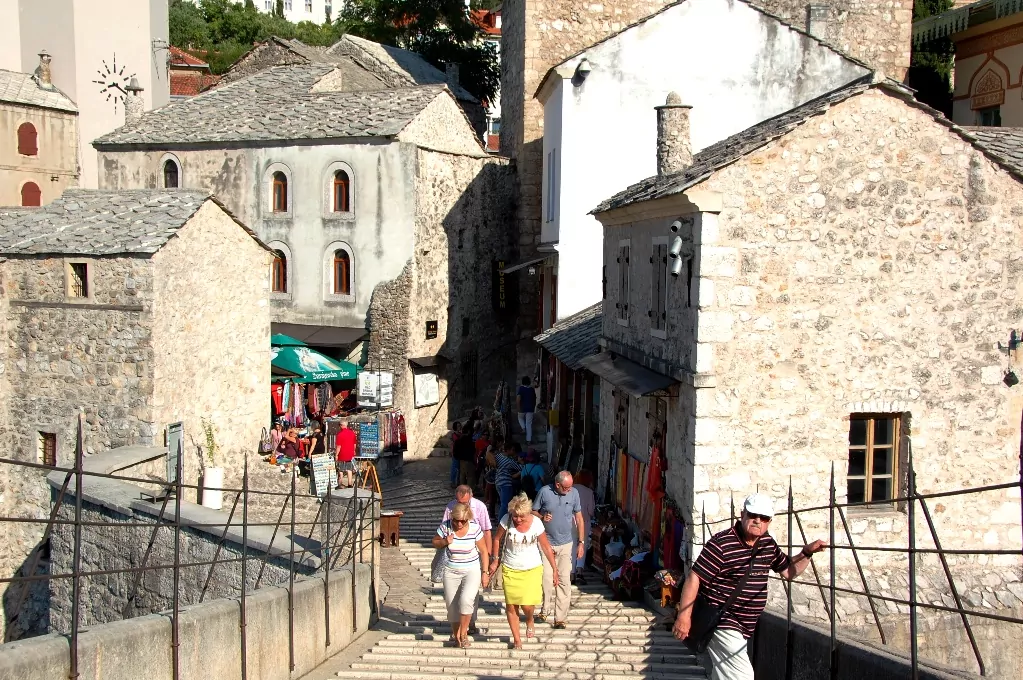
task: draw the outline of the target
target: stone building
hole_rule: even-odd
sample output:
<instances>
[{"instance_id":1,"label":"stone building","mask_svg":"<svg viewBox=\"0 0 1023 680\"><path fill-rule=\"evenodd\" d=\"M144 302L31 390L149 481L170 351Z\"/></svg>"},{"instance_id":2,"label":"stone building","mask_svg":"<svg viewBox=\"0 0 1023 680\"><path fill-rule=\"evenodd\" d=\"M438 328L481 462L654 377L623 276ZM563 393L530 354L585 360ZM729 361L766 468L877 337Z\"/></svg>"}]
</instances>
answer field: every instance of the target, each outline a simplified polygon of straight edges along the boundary
<instances>
[{"instance_id":1,"label":"stone building","mask_svg":"<svg viewBox=\"0 0 1023 680\"><path fill-rule=\"evenodd\" d=\"M41 63L36 75L0 70L0 206L41 206L57 198L65 188L76 185L79 178L78 114L74 102L52 84L50 77L50 56L44 53L40 55Z\"/></svg>"},{"instance_id":2,"label":"stone building","mask_svg":"<svg viewBox=\"0 0 1023 680\"><path fill-rule=\"evenodd\" d=\"M582 362L601 377L601 471L613 462L642 477L654 432L668 433L658 445L666 454L666 492L683 513L690 543L698 543L702 521L726 527L732 504L756 489L783 500L791 479L797 508L828 505L829 476L834 469L839 502L869 503L848 511L857 544L906 548L906 504L893 501L907 492L910 453L921 493L947 491L1017 480L1023 396L1005 375L1019 360L999 350L1021 318L1022 169L920 103L893 81L867 77L692 154L686 133L689 110L676 96L658 110L658 173L603 202L595 211L605 230L606 291L600 353ZM930 507L945 548L1019 550L1019 494L999 492L941 499ZM973 607L1021 611L1019 554L959 556L951 564L960 591ZM920 648L936 661L971 663L959 618L933 618ZM907 598L905 554L860 552L874 593ZM1004 632L988 620L981 644L996 676L1011 677ZM869 639L873 623L863 598L840 597L840 622ZM944 576L933 557L921 561L920 600L944 602ZM838 585L861 588L849 551L838 551ZM796 590L796 613L824 617L815 589ZM905 608L880 601L882 618L905 641ZM827 537L827 511L802 516L808 535ZM919 514L919 545L932 545ZM599 488L621 485L604 477ZM784 523L771 530L784 539Z\"/></svg>"},{"instance_id":3,"label":"stone building","mask_svg":"<svg viewBox=\"0 0 1023 680\"><path fill-rule=\"evenodd\" d=\"M274 66L297 65L327 65L338 70L332 84L333 90L351 92L392 88L447 84L477 133L482 135L487 119L487 111L477 99L460 85L457 65L451 65L446 72L438 69L416 53L347 34L330 47L309 46L296 39L284 39L274 36L256 46L237 60L223 76L221 82L226 85Z\"/></svg>"},{"instance_id":4,"label":"stone building","mask_svg":"<svg viewBox=\"0 0 1023 680\"><path fill-rule=\"evenodd\" d=\"M168 54L168 0L105 0L98 4L92 0L7 0L0 4L0 69L29 74L37 68L39 52L46 51L52 56L52 83L74 103L78 111L80 176L77 186L97 188L96 153L89 143L97 137L123 125L128 86L134 76L143 90L143 109L155 109L169 101Z\"/></svg>"},{"instance_id":5,"label":"stone building","mask_svg":"<svg viewBox=\"0 0 1023 680\"><path fill-rule=\"evenodd\" d=\"M0 211L0 326L4 332L0 344L0 422L10 458L51 466L73 465L78 413L86 415L85 444L88 454L126 445L163 446L165 425L182 420L186 431L185 483L197 484L201 462L195 444L201 442L200 418L213 419L229 481L238 481L243 456L254 448L264 424L269 384L269 316L267 277L270 255L264 245L205 191L97 191L70 189L59 199L40 209ZM0 468L4 491L0 505L3 516L48 516L51 493L42 471L5 465ZM19 568L38 543L44 525L4 524L8 540L0 558L0 568L6 578Z\"/></svg>"},{"instance_id":6,"label":"stone building","mask_svg":"<svg viewBox=\"0 0 1023 680\"><path fill-rule=\"evenodd\" d=\"M201 95L144 115L139 123L98 139L103 186L111 188L153 187L169 185L210 188L276 252L271 297L272 319L277 329L343 356L353 354L369 369L394 372L396 404L406 415L411 453L426 456L446 428L448 410L491 397L502 366L493 354L515 321L500 317L491 301L493 261L508 256L513 236L509 227L514 188L506 161L488 156L450 91L442 85L351 91L333 90L346 71L329 64L272 67ZM423 358L431 375L439 375L437 402L415 409L413 369L407 358ZM458 377L458 391L448 394L449 379ZM365 348L357 344L369 334Z\"/></svg>"}]
</instances>

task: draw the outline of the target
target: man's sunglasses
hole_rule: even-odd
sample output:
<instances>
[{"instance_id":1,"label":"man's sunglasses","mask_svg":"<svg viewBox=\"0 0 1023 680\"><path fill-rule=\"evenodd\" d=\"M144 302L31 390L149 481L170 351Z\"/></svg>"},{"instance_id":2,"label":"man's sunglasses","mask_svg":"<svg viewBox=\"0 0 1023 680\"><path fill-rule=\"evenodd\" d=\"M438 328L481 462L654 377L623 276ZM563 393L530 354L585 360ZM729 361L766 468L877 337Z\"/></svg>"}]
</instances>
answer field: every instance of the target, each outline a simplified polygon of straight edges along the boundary
<instances>
[{"instance_id":1,"label":"man's sunglasses","mask_svg":"<svg viewBox=\"0 0 1023 680\"><path fill-rule=\"evenodd\" d=\"M764 523L771 522L772 517L757 514L749 513L747 511L747 516L751 519L757 519Z\"/></svg>"}]
</instances>

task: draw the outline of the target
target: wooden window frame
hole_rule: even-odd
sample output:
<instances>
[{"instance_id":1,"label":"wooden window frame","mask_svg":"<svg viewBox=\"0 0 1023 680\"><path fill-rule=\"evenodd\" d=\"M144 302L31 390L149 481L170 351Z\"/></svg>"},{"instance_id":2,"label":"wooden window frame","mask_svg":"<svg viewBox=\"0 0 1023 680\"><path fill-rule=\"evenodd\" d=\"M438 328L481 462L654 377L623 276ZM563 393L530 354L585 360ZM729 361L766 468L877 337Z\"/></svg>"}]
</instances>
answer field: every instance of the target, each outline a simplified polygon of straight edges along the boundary
<instances>
[{"instance_id":1,"label":"wooden window frame","mask_svg":"<svg viewBox=\"0 0 1023 680\"><path fill-rule=\"evenodd\" d=\"M340 169L335 171L333 175L332 192L332 205L334 213L347 213L351 212L351 179L349 175L345 170ZM343 179L338 177L343 175Z\"/></svg>"},{"instance_id":2,"label":"wooden window frame","mask_svg":"<svg viewBox=\"0 0 1023 680\"><path fill-rule=\"evenodd\" d=\"M65 295L67 299L87 302L94 298L94 289L92 277L93 273L91 263L85 260L65 260ZM80 280L81 286L77 285ZM84 276L80 273L84 271Z\"/></svg>"},{"instance_id":3,"label":"wooden window frame","mask_svg":"<svg viewBox=\"0 0 1023 680\"><path fill-rule=\"evenodd\" d=\"M37 444L38 462L44 466L53 467L57 467L58 461L58 457L57 450L58 446L56 433L47 431L37 431Z\"/></svg>"},{"instance_id":4,"label":"wooden window frame","mask_svg":"<svg viewBox=\"0 0 1023 680\"><path fill-rule=\"evenodd\" d=\"M31 181L27 181L22 186L20 190L21 204L22 207L41 207L42 203L42 193L39 185ZM30 187L34 187L34 198L36 202L26 202L26 190Z\"/></svg>"},{"instance_id":5,"label":"wooden window frame","mask_svg":"<svg viewBox=\"0 0 1023 680\"><path fill-rule=\"evenodd\" d=\"M33 124L29 122L24 122L17 128L18 153L23 156L38 156L38 132Z\"/></svg>"},{"instance_id":6,"label":"wooden window frame","mask_svg":"<svg viewBox=\"0 0 1023 680\"><path fill-rule=\"evenodd\" d=\"M846 489L848 502L865 504L894 506L895 499L899 498L901 485L901 444L904 415L899 413L856 413L849 416L849 431L850 437L854 421L866 421L864 445L854 445L849 441L847 456L847 476ZM887 474L874 474L874 455L876 450L890 450L892 454L891 471ZM878 445L874 442L875 424L881 420L893 420L891 443ZM874 499L873 484L874 479L891 479L891 494L889 498ZM864 451L864 469L861 475L848 475L848 467L854 451ZM863 499L853 500L849 487L849 480L864 480Z\"/></svg>"},{"instance_id":7,"label":"wooden window frame","mask_svg":"<svg viewBox=\"0 0 1023 680\"><path fill-rule=\"evenodd\" d=\"M287 175L283 171L277 170L272 173L271 178L272 187L271 196L271 207L273 213L285 213L289 212L289 191Z\"/></svg>"},{"instance_id":8,"label":"wooden window frame","mask_svg":"<svg viewBox=\"0 0 1023 680\"><path fill-rule=\"evenodd\" d=\"M346 249L338 249L334 251L333 260L333 295L351 295L351 256Z\"/></svg>"},{"instance_id":9,"label":"wooden window frame","mask_svg":"<svg viewBox=\"0 0 1023 680\"><path fill-rule=\"evenodd\" d=\"M288 266L287 259L287 255L280 249L273 250L273 257L271 265L271 293L288 294L287 268Z\"/></svg>"}]
</instances>

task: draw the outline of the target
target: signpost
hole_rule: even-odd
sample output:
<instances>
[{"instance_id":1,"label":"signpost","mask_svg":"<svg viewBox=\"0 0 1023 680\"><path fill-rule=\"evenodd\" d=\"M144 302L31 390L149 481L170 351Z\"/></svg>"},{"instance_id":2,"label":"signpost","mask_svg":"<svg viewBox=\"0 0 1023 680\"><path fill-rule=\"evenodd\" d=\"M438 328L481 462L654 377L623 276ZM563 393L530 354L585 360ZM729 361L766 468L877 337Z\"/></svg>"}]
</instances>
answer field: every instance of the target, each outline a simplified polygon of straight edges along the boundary
<instances>
[{"instance_id":1,"label":"signpost","mask_svg":"<svg viewBox=\"0 0 1023 680\"><path fill-rule=\"evenodd\" d=\"M311 459L312 478L317 496L326 496L328 488L333 488L337 486L337 476L335 463L333 457L328 454L311 455Z\"/></svg>"},{"instance_id":2,"label":"signpost","mask_svg":"<svg viewBox=\"0 0 1023 680\"><path fill-rule=\"evenodd\" d=\"M166 478L168 484L176 484L178 480L177 477L179 467L178 462L183 453L183 422L176 422L168 425L166 437L168 452L166 466Z\"/></svg>"},{"instance_id":3,"label":"signpost","mask_svg":"<svg viewBox=\"0 0 1023 680\"><path fill-rule=\"evenodd\" d=\"M393 374L389 372L365 370L359 373L358 382L358 403L360 407L375 408L385 408L393 405Z\"/></svg>"}]
</instances>

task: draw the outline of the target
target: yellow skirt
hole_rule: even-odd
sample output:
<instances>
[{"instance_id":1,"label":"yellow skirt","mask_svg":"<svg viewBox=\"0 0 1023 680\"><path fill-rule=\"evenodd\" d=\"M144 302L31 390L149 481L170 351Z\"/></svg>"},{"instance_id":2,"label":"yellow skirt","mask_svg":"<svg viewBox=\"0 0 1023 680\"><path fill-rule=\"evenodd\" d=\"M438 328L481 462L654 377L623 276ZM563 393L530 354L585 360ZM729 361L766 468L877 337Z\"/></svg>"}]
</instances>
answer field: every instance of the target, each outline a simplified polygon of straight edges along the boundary
<instances>
[{"instance_id":1,"label":"yellow skirt","mask_svg":"<svg viewBox=\"0 0 1023 680\"><path fill-rule=\"evenodd\" d=\"M520 570L510 569L502 565L503 588L506 604L514 605L539 606L543 603L542 583L543 573L542 565L530 570Z\"/></svg>"}]
</instances>

